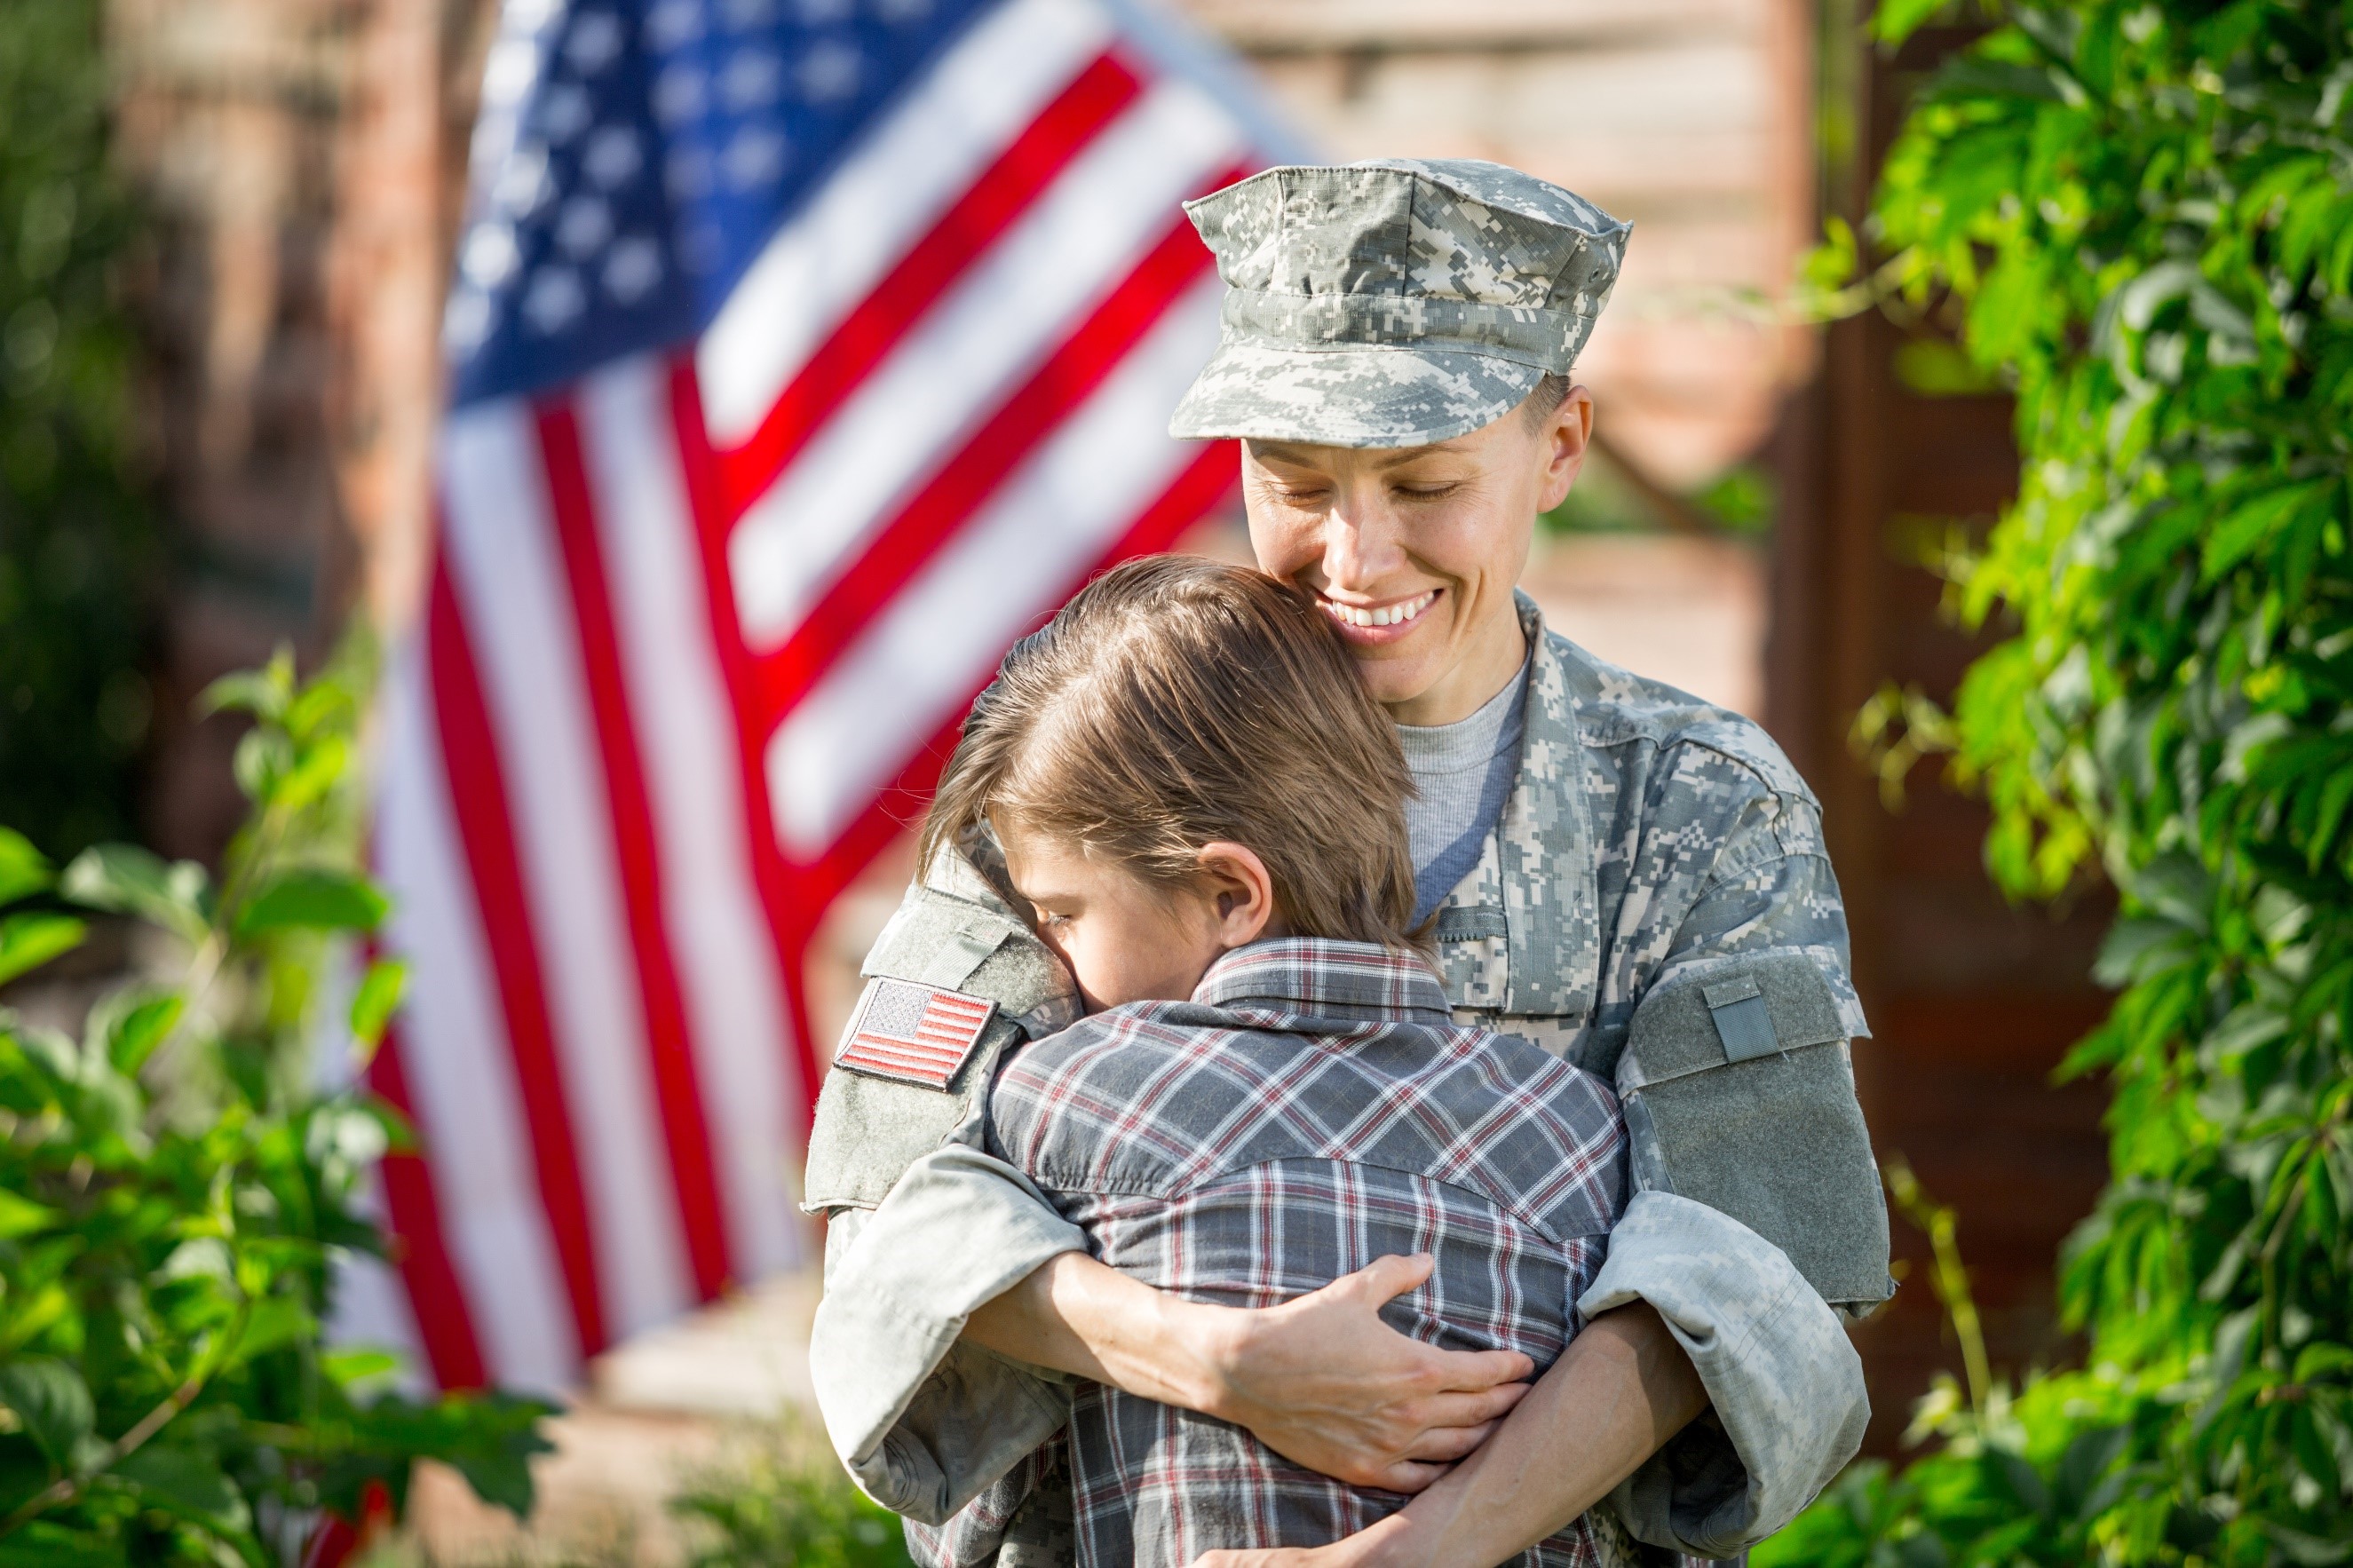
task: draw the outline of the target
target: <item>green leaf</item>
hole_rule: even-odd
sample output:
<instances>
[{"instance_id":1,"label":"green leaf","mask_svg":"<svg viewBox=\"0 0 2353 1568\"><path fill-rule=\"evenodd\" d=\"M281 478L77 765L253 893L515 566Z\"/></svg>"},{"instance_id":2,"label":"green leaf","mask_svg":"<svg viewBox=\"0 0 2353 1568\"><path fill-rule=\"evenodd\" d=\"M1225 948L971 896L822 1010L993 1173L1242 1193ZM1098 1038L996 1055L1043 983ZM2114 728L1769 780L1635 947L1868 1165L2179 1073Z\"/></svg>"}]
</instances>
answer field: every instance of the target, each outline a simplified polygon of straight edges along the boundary
<instances>
[{"instance_id":1,"label":"green leaf","mask_svg":"<svg viewBox=\"0 0 2353 1568\"><path fill-rule=\"evenodd\" d=\"M79 1373L58 1358L35 1355L0 1363L0 1403L15 1413L23 1428L57 1468L69 1468L84 1441L92 1436L94 1407L90 1388Z\"/></svg>"},{"instance_id":2,"label":"green leaf","mask_svg":"<svg viewBox=\"0 0 2353 1568\"><path fill-rule=\"evenodd\" d=\"M309 868L283 874L259 890L237 911L236 925L239 936L251 936L267 931L292 928L373 931L389 910L389 900L369 879L353 874Z\"/></svg>"},{"instance_id":3,"label":"green leaf","mask_svg":"<svg viewBox=\"0 0 2353 1568\"><path fill-rule=\"evenodd\" d=\"M243 1500L216 1460L175 1446L152 1441L112 1466L110 1474L136 1489L144 1500L205 1521L236 1527L242 1524L246 1512Z\"/></svg>"},{"instance_id":4,"label":"green leaf","mask_svg":"<svg viewBox=\"0 0 2353 1568\"><path fill-rule=\"evenodd\" d=\"M1938 70L1927 91L1937 99L1986 98L2068 102L2079 96L2081 89L2049 68L1963 55Z\"/></svg>"},{"instance_id":5,"label":"green leaf","mask_svg":"<svg viewBox=\"0 0 2353 1568\"><path fill-rule=\"evenodd\" d=\"M27 912L0 919L0 984L79 947L86 932L85 922L68 916Z\"/></svg>"},{"instance_id":6,"label":"green leaf","mask_svg":"<svg viewBox=\"0 0 2353 1568\"><path fill-rule=\"evenodd\" d=\"M117 1071L126 1075L136 1075L153 1052L178 1024L185 1010L185 997L177 990L135 1001L111 1022L106 1036L106 1056Z\"/></svg>"},{"instance_id":7,"label":"green leaf","mask_svg":"<svg viewBox=\"0 0 2353 1568\"><path fill-rule=\"evenodd\" d=\"M1921 26L1947 6L1950 0L1883 0L1867 25L1869 34L1879 42L1891 47L1901 44Z\"/></svg>"},{"instance_id":8,"label":"green leaf","mask_svg":"<svg viewBox=\"0 0 2353 1568\"><path fill-rule=\"evenodd\" d=\"M2201 576L2210 583L2254 552L2295 514L2326 494L2337 482L2333 479L2316 479L2268 490L2232 510L2208 535L2201 550Z\"/></svg>"},{"instance_id":9,"label":"green leaf","mask_svg":"<svg viewBox=\"0 0 2353 1568\"><path fill-rule=\"evenodd\" d=\"M0 1240L15 1239L54 1224L59 1217L58 1211L4 1188L0 1188Z\"/></svg>"},{"instance_id":10,"label":"green leaf","mask_svg":"<svg viewBox=\"0 0 2353 1568\"><path fill-rule=\"evenodd\" d=\"M316 1334L317 1321L304 1305L290 1296L273 1295L255 1303L227 1363L235 1366Z\"/></svg>"},{"instance_id":11,"label":"green leaf","mask_svg":"<svg viewBox=\"0 0 2353 1568\"><path fill-rule=\"evenodd\" d=\"M22 835L5 827L0 827L0 904L9 903L26 896L47 889L53 883L53 873L46 858Z\"/></svg>"},{"instance_id":12,"label":"green leaf","mask_svg":"<svg viewBox=\"0 0 2353 1568\"><path fill-rule=\"evenodd\" d=\"M240 738L232 757L232 773L241 790L254 805L266 807L277 804L277 791L281 781L295 763L291 741L279 729L258 726Z\"/></svg>"},{"instance_id":13,"label":"green leaf","mask_svg":"<svg viewBox=\"0 0 2353 1568\"><path fill-rule=\"evenodd\" d=\"M58 887L65 897L88 907L136 916L173 931L191 941L201 941L210 926L206 905L210 881L202 866L185 860L168 864L144 848L120 844L98 846L84 851L68 866Z\"/></svg>"},{"instance_id":14,"label":"green leaf","mask_svg":"<svg viewBox=\"0 0 2353 1568\"><path fill-rule=\"evenodd\" d=\"M367 1051L378 1045L403 997L408 973L406 963L397 960L378 959L371 963L353 998L349 1013L349 1025L354 1039Z\"/></svg>"},{"instance_id":15,"label":"green leaf","mask_svg":"<svg viewBox=\"0 0 2353 1568\"><path fill-rule=\"evenodd\" d=\"M281 721L295 696L293 658L290 647L280 647L264 669L231 673L216 680L200 694L196 706L201 714L235 710L248 712L268 722Z\"/></svg>"},{"instance_id":16,"label":"green leaf","mask_svg":"<svg viewBox=\"0 0 2353 1568\"><path fill-rule=\"evenodd\" d=\"M343 1347L322 1352L319 1357L322 1369L331 1380L348 1390L355 1385L382 1384L397 1376L405 1363L400 1356L384 1350L361 1347Z\"/></svg>"}]
</instances>

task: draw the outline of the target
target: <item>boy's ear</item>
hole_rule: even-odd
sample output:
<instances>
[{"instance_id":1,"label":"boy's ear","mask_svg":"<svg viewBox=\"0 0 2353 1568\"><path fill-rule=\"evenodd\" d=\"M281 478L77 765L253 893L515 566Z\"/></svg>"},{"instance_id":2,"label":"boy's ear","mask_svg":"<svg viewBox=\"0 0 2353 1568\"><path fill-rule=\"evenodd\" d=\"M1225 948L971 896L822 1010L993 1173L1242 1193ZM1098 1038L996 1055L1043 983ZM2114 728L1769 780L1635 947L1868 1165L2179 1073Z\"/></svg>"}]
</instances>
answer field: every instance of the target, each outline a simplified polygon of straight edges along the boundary
<instances>
[{"instance_id":1,"label":"boy's ear","mask_svg":"<svg viewBox=\"0 0 2353 1568\"><path fill-rule=\"evenodd\" d=\"M1219 840L1201 847L1198 861L1220 946L1231 950L1274 933L1276 912L1271 875L1260 857L1246 846Z\"/></svg>"}]
</instances>

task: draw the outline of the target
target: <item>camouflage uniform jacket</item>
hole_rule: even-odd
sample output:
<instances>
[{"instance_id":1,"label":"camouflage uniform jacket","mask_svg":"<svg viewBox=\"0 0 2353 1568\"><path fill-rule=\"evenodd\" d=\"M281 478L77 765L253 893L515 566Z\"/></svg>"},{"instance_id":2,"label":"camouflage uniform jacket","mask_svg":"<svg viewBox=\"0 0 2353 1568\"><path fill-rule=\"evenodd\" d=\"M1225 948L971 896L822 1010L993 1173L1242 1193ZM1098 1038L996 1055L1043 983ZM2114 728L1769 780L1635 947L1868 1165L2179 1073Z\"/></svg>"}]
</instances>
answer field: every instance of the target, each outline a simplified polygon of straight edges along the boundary
<instances>
[{"instance_id":1,"label":"camouflage uniform jacket","mask_svg":"<svg viewBox=\"0 0 2353 1568\"><path fill-rule=\"evenodd\" d=\"M1520 610L1534 649L1519 779L1478 864L1438 912L1439 961L1458 1020L1520 1036L1618 1086L1626 1109L1636 1188L1579 1310L1588 1318L1640 1298L1657 1309L1699 1370L1713 1409L1620 1486L1610 1501L1631 1534L1661 1550L1725 1558L1780 1527L1837 1474L1858 1448L1868 1411L1859 1362L1829 1300L1857 1315L1887 1296L1885 1215L1854 1103L1846 1040L1867 1032L1850 983L1845 921L1811 794L1772 742L1751 721L1601 662L1544 627L1525 596ZM957 1342L967 1315L1055 1254L1087 1245L1020 1173L981 1151L976 1095L956 1127L869 1209L833 1172L860 1156L828 1134L825 1107L812 1144L808 1206L836 1215L811 1354L818 1400L838 1450L869 1493L909 1517L944 1521L1023 1463L1068 1414L1062 1381ZM1008 1524L1003 1566L1059 1559L1067 1539L1037 1500L994 1495L979 1505Z\"/></svg>"}]
</instances>

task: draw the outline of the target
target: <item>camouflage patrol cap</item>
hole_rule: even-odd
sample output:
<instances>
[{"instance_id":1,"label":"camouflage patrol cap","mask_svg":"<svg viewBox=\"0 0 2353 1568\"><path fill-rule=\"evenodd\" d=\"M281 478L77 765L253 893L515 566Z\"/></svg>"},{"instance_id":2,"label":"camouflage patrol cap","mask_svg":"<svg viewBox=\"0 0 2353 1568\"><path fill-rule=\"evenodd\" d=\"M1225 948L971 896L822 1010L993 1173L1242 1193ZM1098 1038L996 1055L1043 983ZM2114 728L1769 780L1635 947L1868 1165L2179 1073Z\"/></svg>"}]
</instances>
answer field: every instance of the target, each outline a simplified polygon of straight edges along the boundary
<instances>
[{"instance_id":1,"label":"camouflage patrol cap","mask_svg":"<svg viewBox=\"0 0 2353 1568\"><path fill-rule=\"evenodd\" d=\"M1188 215L1215 256L1225 284L1219 349L1180 403L1169 427L1174 437L1286 439L1358 448L1428 445L1486 426L1518 405L1547 373L1567 373L1617 279L1630 226L1564 188L1486 161L1382 161L1345 165L1274 167L1186 205Z\"/></svg>"}]
</instances>

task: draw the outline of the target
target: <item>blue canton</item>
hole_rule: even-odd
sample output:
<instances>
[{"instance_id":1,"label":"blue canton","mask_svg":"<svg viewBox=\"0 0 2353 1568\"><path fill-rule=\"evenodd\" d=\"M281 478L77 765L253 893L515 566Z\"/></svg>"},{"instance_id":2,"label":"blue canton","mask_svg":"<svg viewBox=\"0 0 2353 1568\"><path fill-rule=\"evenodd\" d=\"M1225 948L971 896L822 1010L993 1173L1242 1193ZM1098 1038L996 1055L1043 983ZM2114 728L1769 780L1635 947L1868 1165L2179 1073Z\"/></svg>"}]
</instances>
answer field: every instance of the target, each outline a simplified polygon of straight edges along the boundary
<instances>
[{"instance_id":1,"label":"blue canton","mask_svg":"<svg viewBox=\"0 0 2353 1568\"><path fill-rule=\"evenodd\" d=\"M444 328L456 405L554 387L622 355L688 343L707 324L767 240L818 186L858 136L983 9L984 0L509 0L488 62L472 151L472 204Z\"/></svg>"}]
</instances>

